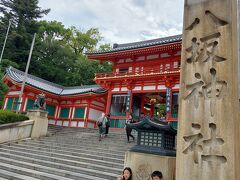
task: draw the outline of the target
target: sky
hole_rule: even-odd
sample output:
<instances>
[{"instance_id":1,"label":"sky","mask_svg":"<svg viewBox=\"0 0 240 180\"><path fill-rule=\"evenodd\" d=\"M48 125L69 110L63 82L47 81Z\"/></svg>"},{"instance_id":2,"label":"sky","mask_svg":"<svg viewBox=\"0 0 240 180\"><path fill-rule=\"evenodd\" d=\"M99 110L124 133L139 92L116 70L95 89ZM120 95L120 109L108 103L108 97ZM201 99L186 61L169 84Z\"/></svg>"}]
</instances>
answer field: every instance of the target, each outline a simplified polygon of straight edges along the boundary
<instances>
[{"instance_id":1,"label":"sky","mask_svg":"<svg viewBox=\"0 0 240 180\"><path fill-rule=\"evenodd\" d=\"M54 20L61 22L67 27L74 26L81 30L87 30L93 27L97 27L104 38L102 43L111 43L109 44L118 43L127 43L163 37L174 35L181 34L182 30L183 8L184 0L39 0L39 6L44 9L49 8L51 9L50 13L42 19L51 21Z\"/></svg>"}]
</instances>

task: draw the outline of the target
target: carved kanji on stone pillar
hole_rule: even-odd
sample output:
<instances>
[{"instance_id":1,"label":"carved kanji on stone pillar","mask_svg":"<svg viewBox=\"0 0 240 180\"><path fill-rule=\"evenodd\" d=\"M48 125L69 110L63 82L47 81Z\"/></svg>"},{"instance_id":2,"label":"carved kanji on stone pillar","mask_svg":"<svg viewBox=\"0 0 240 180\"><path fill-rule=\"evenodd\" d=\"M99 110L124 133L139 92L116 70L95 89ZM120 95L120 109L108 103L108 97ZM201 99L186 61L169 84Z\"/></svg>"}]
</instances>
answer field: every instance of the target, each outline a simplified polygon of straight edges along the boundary
<instances>
[{"instance_id":1,"label":"carved kanji on stone pillar","mask_svg":"<svg viewBox=\"0 0 240 180\"><path fill-rule=\"evenodd\" d=\"M212 180L239 179L240 175L239 169L240 167L240 147L238 143L240 136L238 81L239 74L238 63L238 45L237 15L238 9L237 0L186 0L185 4L184 27L183 32L181 68L181 81L179 105L179 120L177 150L177 171L176 180Z\"/></svg>"}]
</instances>

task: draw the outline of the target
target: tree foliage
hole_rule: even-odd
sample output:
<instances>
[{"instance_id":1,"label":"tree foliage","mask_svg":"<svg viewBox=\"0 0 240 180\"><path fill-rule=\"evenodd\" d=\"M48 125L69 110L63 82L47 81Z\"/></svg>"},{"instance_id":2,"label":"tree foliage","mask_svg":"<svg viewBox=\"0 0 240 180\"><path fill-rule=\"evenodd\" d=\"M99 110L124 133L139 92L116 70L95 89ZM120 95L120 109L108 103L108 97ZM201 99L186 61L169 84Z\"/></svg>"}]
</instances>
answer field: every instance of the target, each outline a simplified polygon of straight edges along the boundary
<instances>
[{"instance_id":1,"label":"tree foliage","mask_svg":"<svg viewBox=\"0 0 240 180\"><path fill-rule=\"evenodd\" d=\"M5 58L14 60L17 64L18 63L21 69L25 69L24 68L26 64L26 60L28 57L30 46L32 39L33 35L38 29L38 24L36 20L44 15L48 14L51 9L42 10L38 5L38 0L0 0L0 11L4 14L0 19L1 42L3 42L4 36L6 34L6 30L8 26L9 21L12 22L6 48L4 55Z\"/></svg>"},{"instance_id":2,"label":"tree foliage","mask_svg":"<svg viewBox=\"0 0 240 180\"><path fill-rule=\"evenodd\" d=\"M101 38L98 29L91 29L84 32L76 29L76 27L66 28L59 22L54 21L50 22L44 21L39 21L39 29L37 41L34 52L31 65L31 72L36 75L48 80L62 85L69 86L74 86L90 84L94 84L93 80L96 72L102 72L111 71L111 64L107 63L100 64L98 61L91 61L86 59L84 52L94 49Z\"/></svg>"}]
</instances>

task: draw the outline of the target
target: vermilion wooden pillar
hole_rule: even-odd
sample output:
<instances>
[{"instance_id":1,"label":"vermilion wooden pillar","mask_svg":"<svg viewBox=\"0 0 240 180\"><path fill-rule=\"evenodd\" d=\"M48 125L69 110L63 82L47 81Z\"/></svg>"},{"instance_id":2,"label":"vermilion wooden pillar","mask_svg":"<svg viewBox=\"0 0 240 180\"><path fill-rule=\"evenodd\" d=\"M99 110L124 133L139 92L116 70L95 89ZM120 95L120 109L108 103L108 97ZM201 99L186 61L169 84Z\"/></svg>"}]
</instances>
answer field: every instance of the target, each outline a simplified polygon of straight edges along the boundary
<instances>
[{"instance_id":1,"label":"vermilion wooden pillar","mask_svg":"<svg viewBox=\"0 0 240 180\"><path fill-rule=\"evenodd\" d=\"M84 120L84 127L87 128L88 126L88 121L90 106L91 100L89 99L87 99L87 103L86 114L86 118Z\"/></svg>"}]
</instances>

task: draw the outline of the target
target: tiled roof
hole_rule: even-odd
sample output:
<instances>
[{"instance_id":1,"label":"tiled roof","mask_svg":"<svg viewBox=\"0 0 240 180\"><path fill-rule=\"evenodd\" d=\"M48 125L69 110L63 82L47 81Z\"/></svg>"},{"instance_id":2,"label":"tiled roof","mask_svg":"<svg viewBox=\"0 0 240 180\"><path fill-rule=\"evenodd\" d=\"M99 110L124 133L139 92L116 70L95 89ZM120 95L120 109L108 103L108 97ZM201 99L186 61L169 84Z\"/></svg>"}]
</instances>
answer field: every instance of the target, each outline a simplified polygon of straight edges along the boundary
<instances>
[{"instance_id":1,"label":"tiled roof","mask_svg":"<svg viewBox=\"0 0 240 180\"><path fill-rule=\"evenodd\" d=\"M182 41L182 35L174 35L176 36L172 36L161 38L149 40L137 42L122 44L114 44L112 49L104 51L88 52L85 54L88 55L101 54L115 52L127 50L136 49L140 48L153 46L167 44L171 43L178 42Z\"/></svg>"},{"instance_id":2,"label":"tiled roof","mask_svg":"<svg viewBox=\"0 0 240 180\"><path fill-rule=\"evenodd\" d=\"M107 91L98 85L89 85L83 86L65 87L48 81L29 74L28 73L26 84L27 84L36 88L58 95L62 96L67 95L83 94L88 93L95 93L99 94L104 93ZM21 71L12 67L10 67L6 69L6 75L10 77L13 81L20 83L23 81L24 77L24 72Z\"/></svg>"}]
</instances>

